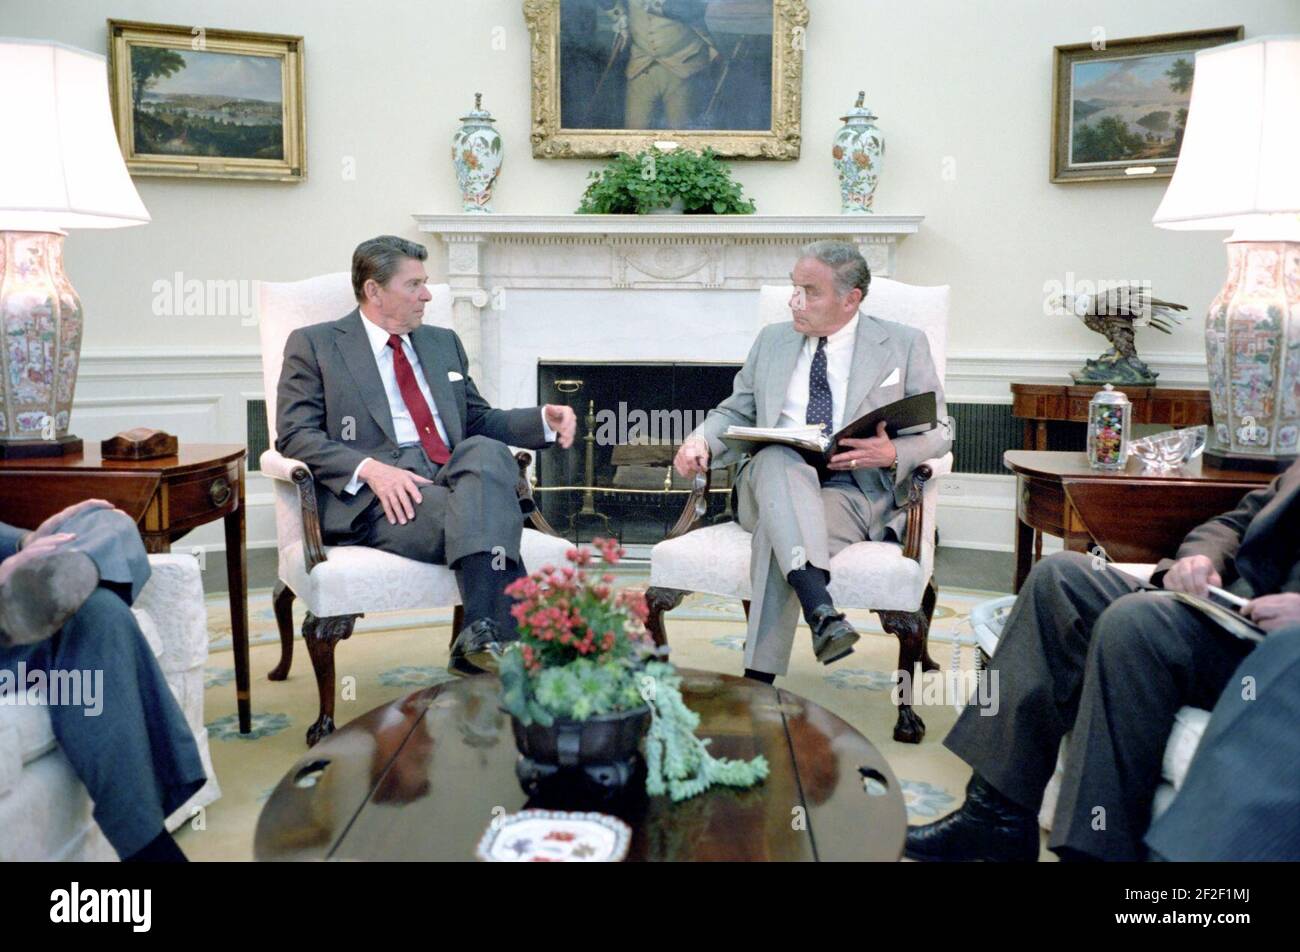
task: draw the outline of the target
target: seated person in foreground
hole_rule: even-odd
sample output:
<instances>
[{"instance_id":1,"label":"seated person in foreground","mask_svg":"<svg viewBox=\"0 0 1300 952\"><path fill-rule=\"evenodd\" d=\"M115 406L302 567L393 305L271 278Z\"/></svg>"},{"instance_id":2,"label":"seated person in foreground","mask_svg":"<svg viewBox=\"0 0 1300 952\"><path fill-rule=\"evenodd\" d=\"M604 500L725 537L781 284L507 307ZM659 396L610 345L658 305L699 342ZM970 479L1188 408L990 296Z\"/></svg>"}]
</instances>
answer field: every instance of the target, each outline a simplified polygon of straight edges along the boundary
<instances>
[{"instance_id":1,"label":"seated person in foreground","mask_svg":"<svg viewBox=\"0 0 1300 952\"><path fill-rule=\"evenodd\" d=\"M32 672L43 671L48 686L54 673L102 673L102 688L92 704L85 691L74 705L47 688L45 695L56 740L93 801L93 817L121 858L128 861L182 861L186 859L164 827L165 818L189 800L207 781L194 737L130 608L149 577L150 566L134 520L102 500L88 500L53 516L29 533L0 522L0 686L27 694Z\"/></svg>"},{"instance_id":2,"label":"seated person in foreground","mask_svg":"<svg viewBox=\"0 0 1300 952\"><path fill-rule=\"evenodd\" d=\"M576 421L572 408L558 405L510 410L493 409L480 395L469 376L468 357L454 331L421 323L429 299L424 246L393 236L382 236L360 243L352 258L352 284L358 307L338 320L296 329L287 339L278 393L276 450L307 465L316 481L323 539L327 545L364 545L425 562L449 565L455 572L467 620L452 649L452 667L467 673L477 671L466 656L496 650L515 635L506 585L525 574L519 549L526 512L516 492L520 472L508 446L538 449L557 439L565 449L572 444Z\"/></svg>"},{"instance_id":3,"label":"seated person in foreground","mask_svg":"<svg viewBox=\"0 0 1300 952\"><path fill-rule=\"evenodd\" d=\"M828 591L830 558L858 541L901 540L905 534L908 481L917 463L946 454L952 442L943 427L890 440L882 422L874 437L843 440L824 477L795 450L777 444L764 447L741 466L737 481L739 523L752 534L751 568L752 598L745 652L746 676L768 682L787 671L799 608L811 628L816 659L827 665L851 653L859 635L834 605ZM680 447L674 465L686 477L735 461L738 456L719 439L730 426L795 427L822 425L827 435L876 408L914 394L935 391L940 420L944 417L943 391L923 331L858 312L871 284L868 266L853 243L829 240L808 244L793 269L792 322L769 325L761 331L735 381L732 395L712 411Z\"/></svg>"},{"instance_id":4,"label":"seated person in foreground","mask_svg":"<svg viewBox=\"0 0 1300 952\"><path fill-rule=\"evenodd\" d=\"M1148 585L1077 552L1060 552L1035 564L1009 617L988 671L997 671L1000 696L996 714L968 705L943 743L974 768L963 807L939 821L908 830L905 855L923 860L1036 860L1039 850L1038 811L1064 735L1070 733L1064 776L1048 846L1063 859L1135 861L1144 857L1143 836L1149 825L1165 747L1181 706L1212 708L1255 643L1235 637L1198 610L1149 590L1160 587L1204 596L1210 584L1250 600L1241 613L1269 633L1261 654L1277 636L1296 640L1300 623L1300 466L1298 462L1267 486L1247 494L1237 508L1190 531L1173 559L1160 562Z\"/></svg>"},{"instance_id":5,"label":"seated person in foreground","mask_svg":"<svg viewBox=\"0 0 1300 952\"><path fill-rule=\"evenodd\" d=\"M1180 789L1172 804L1153 822L1145 837L1150 857L1171 861L1300 861L1300 697L1300 624L1274 631L1245 658L1229 680L1215 708Z\"/></svg>"}]
</instances>

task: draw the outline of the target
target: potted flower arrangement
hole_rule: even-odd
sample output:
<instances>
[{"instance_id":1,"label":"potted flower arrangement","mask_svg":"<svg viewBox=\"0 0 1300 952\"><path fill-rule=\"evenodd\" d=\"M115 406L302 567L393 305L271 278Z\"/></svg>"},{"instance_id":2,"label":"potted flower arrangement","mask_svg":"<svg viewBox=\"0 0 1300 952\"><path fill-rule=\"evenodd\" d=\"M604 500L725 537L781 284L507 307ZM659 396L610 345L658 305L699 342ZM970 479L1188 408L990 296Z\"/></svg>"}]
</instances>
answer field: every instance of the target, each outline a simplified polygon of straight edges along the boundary
<instances>
[{"instance_id":1,"label":"potted flower arrangement","mask_svg":"<svg viewBox=\"0 0 1300 952\"><path fill-rule=\"evenodd\" d=\"M581 214L655 213L665 211L678 211L688 214L752 214L755 210L754 202L745 198L740 185L732 179L730 170L709 148L701 153L688 150L664 151L654 147L634 155L620 153L604 169L589 173L590 181L577 211Z\"/></svg>"},{"instance_id":2,"label":"potted flower arrangement","mask_svg":"<svg viewBox=\"0 0 1300 952\"><path fill-rule=\"evenodd\" d=\"M503 705L510 714L522 761L544 775L566 769L603 770L605 786L616 787L626 782L643 740L647 793L683 800L717 783L746 788L767 777L768 765L761 755L748 762L713 758L694 732L700 720L682 701L679 678L672 665L658 658L644 625L647 610L642 592L614 589L615 576L608 572L594 578L592 551L576 547L567 552L568 566L549 566L514 582L506 591L517 600L512 610L520 637L498 659ZM616 565L623 553L615 540L593 540L607 567Z\"/></svg>"}]
</instances>

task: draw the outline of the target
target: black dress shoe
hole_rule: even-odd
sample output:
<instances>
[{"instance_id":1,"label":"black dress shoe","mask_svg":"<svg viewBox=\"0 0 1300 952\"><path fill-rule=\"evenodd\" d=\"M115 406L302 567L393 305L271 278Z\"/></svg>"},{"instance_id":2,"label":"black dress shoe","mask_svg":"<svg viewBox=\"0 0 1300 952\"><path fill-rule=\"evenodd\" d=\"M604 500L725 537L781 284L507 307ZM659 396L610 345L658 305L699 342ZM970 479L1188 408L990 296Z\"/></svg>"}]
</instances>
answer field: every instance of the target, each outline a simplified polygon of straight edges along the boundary
<instances>
[{"instance_id":1,"label":"black dress shoe","mask_svg":"<svg viewBox=\"0 0 1300 952\"><path fill-rule=\"evenodd\" d=\"M459 673L472 675L487 672L496 673L497 668L496 659L508 643L518 637L507 638L503 636L496 621L489 618L481 618L464 627L458 635L452 647L450 669Z\"/></svg>"},{"instance_id":2,"label":"black dress shoe","mask_svg":"<svg viewBox=\"0 0 1300 952\"><path fill-rule=\"evenodd\" d=\"M1007 799L977 775L973 775L966 792L966 799L961 808L937 822L908 828L904 853L911 859L925 861L1035 862L1038 858L1040 837L1036 814Z\"/></svg>"},{"instance_id":3,"label":"black dress shoe","mask_svg":"<svg viewBox=\"0 0 1300 952\"><path fill-rule=\"evenodd\" d=\"M831 604L823 604L814 609L811 625L813 632L813 648L818 661L826 665L834 663L852 653L854 644L858 641L860 636L846 619L843 613L836 612Z\"/></svg>"}]
</instances>

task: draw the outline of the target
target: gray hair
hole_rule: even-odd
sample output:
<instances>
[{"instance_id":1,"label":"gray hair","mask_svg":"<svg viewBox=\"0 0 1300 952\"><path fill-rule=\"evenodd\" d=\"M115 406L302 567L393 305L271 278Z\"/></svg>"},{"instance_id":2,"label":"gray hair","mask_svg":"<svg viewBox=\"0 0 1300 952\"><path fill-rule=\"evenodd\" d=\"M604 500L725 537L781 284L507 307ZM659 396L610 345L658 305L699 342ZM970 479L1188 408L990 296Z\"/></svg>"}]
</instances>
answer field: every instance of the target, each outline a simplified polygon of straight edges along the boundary
<instances>
[{"instance_id":1,"label":"gray hair","mask_svg":"<svg viewBox=\"0 0 1300 952\"><path fill-rule=\"evenodd\" d=\"M867 295L871 279L869 267L856 246L850 242L832 239L824 239L807 244L801 250L800 257L817 260L831 268L837 294L842 297L854 288L860 288L864 300Z\"/></svg>"},{"instance_id":2,"label":"gray hair","mask_svg":"<svg viewBox=\"0 0 1300 952\"><path fill-rule=\"evenodd\" d=\"M364 286L367 280L373 279L381 286L386 285L405 259L426 260L429 255L425 246L393 235L382 235L364 241L356 247L352 256L351 277L355 297L358 302L364 302Z\"/></svg>"}]
</instances>

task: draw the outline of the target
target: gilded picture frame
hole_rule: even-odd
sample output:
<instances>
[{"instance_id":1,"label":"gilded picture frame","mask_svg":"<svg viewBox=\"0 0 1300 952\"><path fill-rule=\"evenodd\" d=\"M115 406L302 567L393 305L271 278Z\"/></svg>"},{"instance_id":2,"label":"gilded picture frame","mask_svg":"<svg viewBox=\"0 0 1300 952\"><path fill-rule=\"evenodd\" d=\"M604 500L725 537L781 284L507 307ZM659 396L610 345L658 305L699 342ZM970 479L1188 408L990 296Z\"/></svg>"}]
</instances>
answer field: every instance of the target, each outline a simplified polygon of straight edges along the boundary
<instances>
[{"instance_id":1,"label":"gilded picture frame","mask_svg":"<svg viewBox=\"0 0 1300 952\"><path fill-rule=\"evenodd\" d=\"M303 37L108 19L109 65L115 129L129 172L135 176L298 182L305 180L307 168L304 93Z\"/></svg>"},{"instance_id":2,"label":"gilded picture frame","mask_svg":"<svg viewBox=\"0 0 1300 952\"><path fill-rule=\"evenodd\" d=\"M531 142L535 158L590 158L637 152L663 140L696 150L710 148L721 157L790 160L800 157L803 56L809 12L804 0L523 0L523 14L529 30L532 81Z\"/></svg>"},{"instance_id":3,"label":"gilded picture frame","mask_svg":"<svg viewBox=\"0 0 1300 952\"><path fill-rule=\"evenodd\" d=\"M1055 183L1156 179L1173 177L1190 95L1196 51L1243 39L1243 27L1237 26L1112 40L1100 37L1092 42L1054 47L1051 180Z\"/></svg>"}]
</instances>

